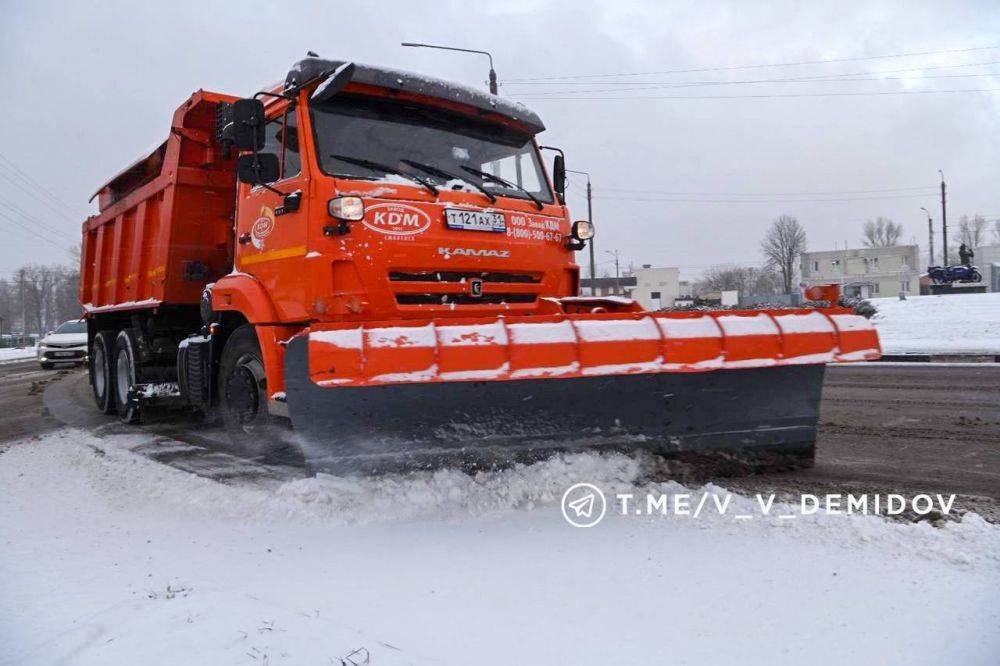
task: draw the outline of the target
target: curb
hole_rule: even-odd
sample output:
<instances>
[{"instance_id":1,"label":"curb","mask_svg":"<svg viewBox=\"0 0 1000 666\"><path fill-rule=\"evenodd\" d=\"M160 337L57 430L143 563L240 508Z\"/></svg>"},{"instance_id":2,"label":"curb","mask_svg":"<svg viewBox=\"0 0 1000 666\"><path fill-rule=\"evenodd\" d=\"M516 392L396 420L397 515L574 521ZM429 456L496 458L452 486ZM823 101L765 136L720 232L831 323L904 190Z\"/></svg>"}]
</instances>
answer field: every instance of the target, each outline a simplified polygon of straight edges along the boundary
<instances>
[{"instance_id":1,"label":"curb","mask_svg":"<svg viewBox=\"0 0 1000 666\"><path fill-rule=\"evenodd\" d=\"M883 354L880 360L884 362L938 363L1000 363L1000 355L992 354Z\"/></svg>"}]
</instances>

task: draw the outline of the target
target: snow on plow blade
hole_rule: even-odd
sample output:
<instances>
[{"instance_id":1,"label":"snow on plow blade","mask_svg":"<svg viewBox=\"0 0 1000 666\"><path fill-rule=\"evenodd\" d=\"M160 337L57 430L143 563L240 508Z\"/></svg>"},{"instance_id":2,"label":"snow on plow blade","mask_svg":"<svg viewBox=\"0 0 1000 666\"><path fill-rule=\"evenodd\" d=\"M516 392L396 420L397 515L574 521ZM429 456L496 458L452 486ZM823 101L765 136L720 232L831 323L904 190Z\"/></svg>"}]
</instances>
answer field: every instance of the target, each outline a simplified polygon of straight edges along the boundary
<instances>
[{"instance_id":1,"label":"snow on plow blade","mask_svg":"<svg viewBox=\"0 0 1000 666\"><path fill-rule=\"evenodd\" d=\"M314 464L346 458L418 457L459 450L502 461L515 452L602 446L620 449L644 448L665 454L698 454L707 452L776 453L812 459L824 367L827 362L874 359L880 355L877 335L867 320L846 311L792 310L768 312L589 314L320 325L288 342L285 355L287 400L293 426L314 444L308 453Z\"/></svg>"}]
</instances>

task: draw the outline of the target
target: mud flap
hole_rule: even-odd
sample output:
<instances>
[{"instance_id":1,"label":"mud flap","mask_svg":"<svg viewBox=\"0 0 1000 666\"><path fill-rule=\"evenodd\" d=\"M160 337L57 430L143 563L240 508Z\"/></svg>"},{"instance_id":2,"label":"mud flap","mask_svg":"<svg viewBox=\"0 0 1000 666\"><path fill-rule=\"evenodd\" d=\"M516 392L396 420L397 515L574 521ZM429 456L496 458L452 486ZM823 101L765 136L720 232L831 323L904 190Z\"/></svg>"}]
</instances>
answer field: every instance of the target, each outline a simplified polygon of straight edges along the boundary
<instances>
[{"instance_id":1,"label":"mud flap","mask_svg":"<svg viewBox=\"0 0 1000 666\"><path fill-rule=\"evenodd\" d=\"M456 452L498 462L521 459L525 453L595 447L620 450L645 449L670 456L693 456L711 452L786 455L811 464L825 366L820 364L678 373L656 373L546 379L409 383L366 386L321 387L310 380L308 342L304 335L290 341L285 354L287 400L292 423L305 441L304 452L315 466L349 458L431 460L437 455Z\"/></svg>"}]
</instances>

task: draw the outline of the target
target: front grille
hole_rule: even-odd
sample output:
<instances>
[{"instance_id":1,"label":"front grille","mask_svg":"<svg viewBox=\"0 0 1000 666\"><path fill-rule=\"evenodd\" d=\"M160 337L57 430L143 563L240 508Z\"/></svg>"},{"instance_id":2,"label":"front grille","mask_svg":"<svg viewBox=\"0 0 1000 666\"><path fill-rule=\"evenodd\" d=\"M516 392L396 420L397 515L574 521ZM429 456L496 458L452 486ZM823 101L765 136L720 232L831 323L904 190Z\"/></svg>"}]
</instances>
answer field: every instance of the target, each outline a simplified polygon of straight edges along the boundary
<instances>
[{"instance_id":1,"label":"front grille","mask_svg":"<svg viewBox=\"0 0 1000 666\"><path fill-rule=\"evenodd\" d=\"M45 348L60 349L86 349L86 343L49 343L47 342L40 345Z\"/></svg>"},{"instance_id":2,"label":"front grille","mask_svg":"<svg viewBox=\"0 0 1000 666\"><path fill-rule=\"evenodd\" d=\"M396 302L401 305L447 305L510 304L517 304L534 303L537 298L537 294L525 293L495 293L485 294L479 297L463 294L437 294L428 293L424 294L396 294Z\"/></svg>"},{"instance_id":3,"label":"front grille","mask_svg":"<svg viewBox=\"0 0 1000 666\"><path fill-rule=\"evenodd\" d=\"M446 282L459 283L473 279L479 279L486 283L539 284L543 277L539 274L516 273L489 271L484 272L468 271L429 271L415 272L393 271L389 273L389 281L402 282Z\"/></svg>"}]
</instances>

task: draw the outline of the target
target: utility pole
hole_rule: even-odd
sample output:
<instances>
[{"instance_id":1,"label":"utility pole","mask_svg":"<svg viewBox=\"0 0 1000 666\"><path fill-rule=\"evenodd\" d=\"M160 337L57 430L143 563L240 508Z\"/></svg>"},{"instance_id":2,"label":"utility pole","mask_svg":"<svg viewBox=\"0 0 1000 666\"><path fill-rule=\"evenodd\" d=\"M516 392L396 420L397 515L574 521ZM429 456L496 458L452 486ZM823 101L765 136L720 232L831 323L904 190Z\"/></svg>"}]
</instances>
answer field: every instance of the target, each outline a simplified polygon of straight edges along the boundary
<instances>
[{"instance_id":1,"label":"utility pole","mask_svg":"<svg viewBox=\"0 0 1000 666\"><path fill-rule=\"evenodd\" d=\"M946 186L942 170L938 170L941 177L941 198L942 220L942 227L943 261L942 265L946 268L950 265L948 254L947 225L946 210Z\"/></svg>"},{"instance_id":2,"label":"utility pole","mask_svg":"<svg viewBox=\"0 0 1000 666\"><path fill-rule=\"evenodd\" d=\"M405 47L419 47L462 52L486 55L489 59L489 90L491 94L496 95L498 91L497 75L494 69L492 55L486 51L461 48L446 46L417 43L404 42L400 44Z\"/></svg>"},{"instance_id":3,"label":"utility pole","mask_svg":"<svg viewBox=\"0 0 1000 666\"><path fill-rule=\"evenodd\" d=\"M929 257L928 266L934 266L934 248L933 233L932 218L930 212L924 207L920 208L927 214L929 239Z\"/></svg>"},{"instance_id":4,"label":"utility pole","mask_svg":"<svg viewBox=\"0 0 1000 666\"><path fill-rule=\"evenodd\" d=\"M589 247L589 256L591 284L591 297L596 295L595 251L594 242L594 238L591 238L588 243ZM588 212L588 220L593 226L592 205L592 189L590 175L588 172L566 169L567 172L575 173L585 175L587 179L587 187L586 191Z\"/></svg>"},{"instance_id":5,"label":"utility pole","mask_svg":"<svg viewBox=\"0 0 1000 666\"><path fill-rule=\"evenodd\" d=\"M22 313L22 335L27 331L27 307L25 295L25 271L23 268L19 270L19 296Z\"/></svg>"},{"instance_id":6,"label":"utility pole","mask_svg":"<svg viewBox=\"0 0 1000 666\"><path fill-rule=\"evenodd\" d=\"M620 277L619 250L615 250L611 251L609 250L604 252L606 252L614 257L615 267L615 292L621 292ZM617 293L615 295L621 295L623 294Z\"/></svg>"}]
</instances>

